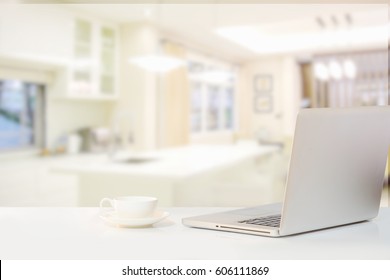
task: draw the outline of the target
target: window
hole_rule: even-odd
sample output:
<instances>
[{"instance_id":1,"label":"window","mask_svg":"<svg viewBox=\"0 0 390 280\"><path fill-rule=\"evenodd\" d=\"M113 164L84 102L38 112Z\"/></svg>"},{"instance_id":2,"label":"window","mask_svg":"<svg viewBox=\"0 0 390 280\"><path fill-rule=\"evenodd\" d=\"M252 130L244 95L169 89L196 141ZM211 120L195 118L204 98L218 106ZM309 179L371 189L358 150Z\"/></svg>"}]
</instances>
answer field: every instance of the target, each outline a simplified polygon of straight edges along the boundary
<instances>
[{"instance_id":1,"label":"window","mask_svg":"<svg viewBox=\"0 0 390 280\"><path fill-rule=\"evenodd\" d=\"M207 95L208 99L207 110L207 130L211 131L216 130L218 130L220 121L220 96L219 89L217 86L213 86L209 85Z\"/></svg>"},{"instance_id":2,"label":"window","mask_svg":"<svg viewBox=\"0 0 390 280\"><path fill-rule=\"evenodd\" d=\"M191 124L191 132L196 134L203 133L211 133L225 131L232 131L234 128L235 111L234 104L235 82L235 72L233 67L224 65L222 66L210 61L203 61L194 59L189 62L188 67L190 82L190 92L191 96L190 101L191 114L190 118Z\"/></svg>"},{"instance_id":3,"label":"window","mask_svg":"<svg viewBox=\"0 0 390 280\"><path fill-rule=\"evenodd\" d=\"M44 141L44 86L39 84L25 82L17 80L0 80L0 151L24 148L43 147Z\"/></svg>"},{"instance_id":4,"label":"window","mask_svg":"<svg viewBox=\"0 0 390 280\"><path fill-rule=\"evenodd\" d=\"M234 111L233 113L234 105L234 98L233 93L234 95L233 88L226 88L224 93L224 101L222 109L223 109L224 119L224 125L225 129L233 129L233 125Z\"/></svg>"}]
</instances>

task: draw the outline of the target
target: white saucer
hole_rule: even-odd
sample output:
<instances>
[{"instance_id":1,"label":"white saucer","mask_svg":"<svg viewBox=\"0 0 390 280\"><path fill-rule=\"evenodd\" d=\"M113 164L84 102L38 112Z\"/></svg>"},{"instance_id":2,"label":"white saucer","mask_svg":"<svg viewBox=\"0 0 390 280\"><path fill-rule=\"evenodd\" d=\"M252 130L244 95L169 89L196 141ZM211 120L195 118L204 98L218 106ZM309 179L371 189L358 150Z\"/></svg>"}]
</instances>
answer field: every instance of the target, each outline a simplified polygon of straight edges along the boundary
<instances>
[{"instance_id":1,"label":"white saucer","mask_svg":"<svg viewBox=\"0 0 390 280\"><path fill-rule=\"evenodd\" d=\"M100 215L100 219L101 218L105 221L112 224L123 227L142 227L149 226L162 220L169 216L169 213L164 211L156 211L152 216L144 218L128 218L118 217L114 211L109 211L111 212L104 213Z\"/></svg>"}]
</instances>

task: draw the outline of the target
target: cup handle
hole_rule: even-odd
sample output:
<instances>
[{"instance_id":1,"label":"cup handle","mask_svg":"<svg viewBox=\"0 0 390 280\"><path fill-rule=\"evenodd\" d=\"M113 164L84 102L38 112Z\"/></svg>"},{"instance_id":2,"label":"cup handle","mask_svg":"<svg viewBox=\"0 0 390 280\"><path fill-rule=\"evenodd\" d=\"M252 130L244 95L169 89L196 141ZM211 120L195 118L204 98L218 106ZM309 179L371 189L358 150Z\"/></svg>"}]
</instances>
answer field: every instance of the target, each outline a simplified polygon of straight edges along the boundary
<instances>
[{"instance_id":1,"label":"cup handle","mask_svg":"<svg viewBox=\"0 0 390 280\"><path fill-rule=\"evenodd\" d=\"M107 202L109 203L112 209L114 209L113 203L112 199L108 198L103 198L100 202L100 209L101 211L105 208L107 207L104 207L104 203ZM105 212L108 212L108 210L105 210Z\"/></svg>"}]
</instances>

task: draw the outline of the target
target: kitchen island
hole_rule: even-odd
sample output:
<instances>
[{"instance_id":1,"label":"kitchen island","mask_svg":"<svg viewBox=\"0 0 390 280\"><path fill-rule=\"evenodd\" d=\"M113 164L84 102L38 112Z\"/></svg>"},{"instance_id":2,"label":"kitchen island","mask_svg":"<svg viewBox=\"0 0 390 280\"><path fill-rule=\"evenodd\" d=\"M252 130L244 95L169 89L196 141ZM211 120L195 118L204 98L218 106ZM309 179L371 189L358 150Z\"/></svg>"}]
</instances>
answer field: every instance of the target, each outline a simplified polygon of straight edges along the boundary
<instances>
[{"instance_id":1,"label":"kitchen island","mask_svg":"<svg viewBox=\"0 0 390 280\"><path fill-rule=\"evenodd\" d=\"M52 170L59 173L78 175L78 206L98 206L101 198L129 195L144 195L158 197L160 205L169 206L198 205L196 206L215 205L213 190L209 188L210 182L218 181L222 177L245 170L255 170L258 162L279 152L281 148L276 146L242 145L194 145L142 153L119 153L111 159L106 156L94 157L87 157L53 166Z\"/></svg>"}]
</instances>

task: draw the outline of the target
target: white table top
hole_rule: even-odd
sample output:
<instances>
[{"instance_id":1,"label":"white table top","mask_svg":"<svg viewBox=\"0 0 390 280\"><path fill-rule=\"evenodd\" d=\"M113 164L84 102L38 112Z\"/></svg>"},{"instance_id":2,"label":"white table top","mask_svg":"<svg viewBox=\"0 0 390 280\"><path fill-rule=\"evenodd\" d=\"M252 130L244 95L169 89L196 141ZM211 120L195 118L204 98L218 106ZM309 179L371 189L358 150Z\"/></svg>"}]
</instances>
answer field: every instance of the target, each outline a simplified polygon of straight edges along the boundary
<instances>
[{"instance_id":1,"label":"white table top","mask_svg":"<svg viewBox=\"0 0 390 280\"><path fill-rule=\"evenodd\" d=\"M276 146L242 145L190 145L177 148L166 149L149 152L135 153L118 153L116 161L109 159L107 155L78 157L73 160L69 160L65 163L59 164L53 167L53 171L80 174L99 174L122 175L149 176L178 179L214 171L231 166L246 160L253 159L267 155L281 149ZM119 162L125 158L148 159L153 159L145 163L134 164Z\"/></svg>"},{"instance_id":2,"label":"white table top","mask_svg":"<svg viewBox=\"0 0 390 280\"><path fill-rule=\"evenodd\" d=\"M218 211L231 210L227 208L172 208L164 209L171 213L170 217L148 228L139 228L135 229L114 227L107 224L99 218L99 208L0 208L0 259L187 259L390 259L390 208L381 208L379 216L372 221L293 236L280 238L273 238L190 228L181 225L181 219L188 216L204 214Z\"/></svg>"}]
</instances>

